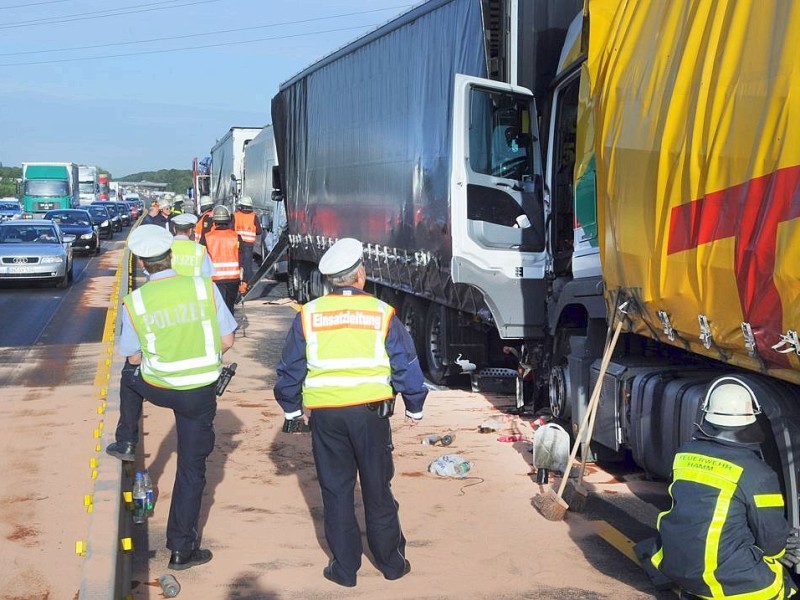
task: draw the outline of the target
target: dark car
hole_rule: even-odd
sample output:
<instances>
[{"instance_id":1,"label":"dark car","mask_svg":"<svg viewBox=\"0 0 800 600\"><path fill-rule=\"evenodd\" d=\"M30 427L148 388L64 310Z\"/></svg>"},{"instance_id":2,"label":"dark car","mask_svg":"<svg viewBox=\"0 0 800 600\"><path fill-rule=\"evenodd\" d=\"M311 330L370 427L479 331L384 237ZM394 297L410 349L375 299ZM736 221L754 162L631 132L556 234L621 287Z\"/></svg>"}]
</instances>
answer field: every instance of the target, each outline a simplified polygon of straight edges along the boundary
<instances>
[{"instance_id":1,"label":"dark car","mask_svg":"<svg viewBox=\"0 0 800 600\"><path fill-rule=\"evenodd\" d=\"M102 203L98 205L87 205L83 207L91 216L93 220L93 223L98 229L99 234L101 238L109 240L113 239L113 228L112 217L107 207Z\"/></svg>"},{"instance_id":2,"label":"dark car","mask_svg":"<svg viewBox=\"0 0 800 600\"><path fill-rule=\"evenodd\" d=\"M129 205L125 202L121 201L113 202L113 203L117 208L123 227L129 227L132 221L132 217Z\"/></svg>"},{"instance_id":3,"label":"dark car","mask_svg":"<svg viewBox=\"0 0 800 600\"><path fill-rule=\"evenodd\" d=\"M44 219L51 220L56 223L65 234L70 234L75 236L72 246L74 251L84 251L88 253L100 254L99 230L94 224L94 219L88 211L83 209L57 209L49 211L44 215Z\"/></svg>"},{"instance_id":4,"label":"dark car","mask_svg":"<svg viewBox=\"0 0 800 600\"><path fill-rule=\"evenodd\" d=\"M142 207L140 201L130 200L125 200L125 203L129 206L130 212L131 220L134 221L140 217L142 212Z\"/></svg>"},{"instance_id":5,"label":"dark car","mask_svg":"<svg viewBox=\"0 0 800 600\"><path fill-rule=\"evenodd\" d=\"M122 220L115 202L105 201L97 201L92 203L92 205L100 205L106 207L111 217L112 227L114 232L121 232L123 227Z\"/></svg>"}]
</instances>

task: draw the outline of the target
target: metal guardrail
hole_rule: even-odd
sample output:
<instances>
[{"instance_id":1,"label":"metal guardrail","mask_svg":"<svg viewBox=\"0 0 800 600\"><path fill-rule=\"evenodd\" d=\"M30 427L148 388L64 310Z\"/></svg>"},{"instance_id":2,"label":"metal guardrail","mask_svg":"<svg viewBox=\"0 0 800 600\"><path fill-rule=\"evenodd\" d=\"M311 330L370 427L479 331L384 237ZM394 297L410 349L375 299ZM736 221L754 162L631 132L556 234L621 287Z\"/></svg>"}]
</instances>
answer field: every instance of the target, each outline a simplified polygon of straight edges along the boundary
<instances>
[{"instance_id":1,"label":"metal guardrail","mask_svg":"<svg viewBox=\"0 0 800 600\"><path fill-rule=\"evenodd\" d=\"M118 314L123 297L134 287L134 259L126 247L115 280L103 337L106 355L101 358L95 383L99 388L101 400L97 410L99 421L94 433L96 455L93 469L94 491L84 502L91 515L87 541L76 543L76 552L85 556L79 590L79 600L121 600L130 595L132 555L132 524L123 494L123 486L130 486L130 476L122 462L105 454L104 449L114 438L114 431L119 415L119 393L118 380L111 377L121 371L124 360L114 352L120 325Z\"/></svg>"}]
</instances>

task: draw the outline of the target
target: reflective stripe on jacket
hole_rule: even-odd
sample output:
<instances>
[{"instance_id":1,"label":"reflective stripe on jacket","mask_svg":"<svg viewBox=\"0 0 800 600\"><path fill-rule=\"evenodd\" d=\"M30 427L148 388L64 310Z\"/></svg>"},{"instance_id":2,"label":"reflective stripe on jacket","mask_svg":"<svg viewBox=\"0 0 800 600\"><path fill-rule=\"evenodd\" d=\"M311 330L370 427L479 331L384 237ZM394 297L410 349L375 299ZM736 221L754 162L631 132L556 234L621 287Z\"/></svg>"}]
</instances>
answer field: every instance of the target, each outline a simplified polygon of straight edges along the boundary
<instances>
[{"instance_id":1,"label":"reflective stripe on jacket","mask_svg":"<svg viewBox=\"0 0 800 600\"><path fill-rule=\"evenodd\" d=\"M238 210L234 212L234 228L244 243L254 244L256 239L256 216L254 212L246 213Z\"/></svg>"},{"instance_id":2,"label":"reflective stripe on jacket","mask_svg":"<svg viewBox=\"0 0 800 600\"><path fill-rule=\"evenodd\" d=\"M303 404L308 408L336 407L368 403L393 397L391 369L385 345L389 324L395 310L391 306L369 295L351 295L329 294L306 304L300 309L306 346L307 373L303 386Z\"/></svg>"},{"instance_id":3,"label":"reflective stripe on jacket","mask_svg":"<svg viewBox=\"0 0 800 600\"><path fill-rule=\"evenodd\" d=\"M192 240L175 239L173 243L172 250L172 257L171 266L179 275L194 276L200 276L203 259L207 251L205 247Z\"/></svg>"},{"instance_id":4,"label":"reflective stripe on jacket","mask_svg":"<svg viewBox=\"0 0 800 600\"><path fill-rule=\"evenodd\" d=\"M653 565L683 589L702 598L748 600L783 599L790 591L784 589L784 568L778 560L784 553L789 528L784 515L784 502L777 475L751 448L704 439L695 439L682 446L673 463L673 481L669 489L673 502L670 510L659 515L657 524L660 546L651 559Z\"/></svg>"},{"instance_id":5,"label":"reflective stripe on jacket","mask_svg":"<svg viewBox=\"0 0 800 600\"><path fill-rule=\"evenodd\" d=\"M141 373L144 380L155 386L174 389L191 389L211 384L219 378L222 352L212 281L208 278L176 276L151 281L126 296L123 300L141 343L142 355Z\"/></svg>"},{"instance_id":6,"label":"reflective stripe on jacket","mask_svg":"<svg viewBox=\"0 0 800 600\"><path fill-rule=\"evenodd\" d=\"M237 233L230 229L214 229L206 234L205 239L207 249L215 270L213 280L223 280L240 279L239 241Z\"/></svg>"}]
</instances>

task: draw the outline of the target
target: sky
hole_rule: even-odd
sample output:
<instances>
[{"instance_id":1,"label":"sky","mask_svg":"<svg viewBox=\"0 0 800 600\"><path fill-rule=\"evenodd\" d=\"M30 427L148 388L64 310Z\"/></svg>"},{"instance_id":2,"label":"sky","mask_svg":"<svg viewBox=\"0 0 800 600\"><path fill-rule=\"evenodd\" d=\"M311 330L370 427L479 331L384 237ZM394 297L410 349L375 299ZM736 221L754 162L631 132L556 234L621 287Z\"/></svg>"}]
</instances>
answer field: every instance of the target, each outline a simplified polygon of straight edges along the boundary
<instances>
[{"instance_id":1,"label":"sky","mask_svg":"<svg viewBox=\"0 0 800 600\"><path fill-rule=\"evenodd\" d=\"M270 123L269 105L280 84L317 60L401 14L419 2L395 0L0 0L0 164L17 167L23 162L53 161L100 165L117 177L152 169L190 169L194 157L209 156L211 147L232 127L259 127Z\"/></svg>"}]
</instances>

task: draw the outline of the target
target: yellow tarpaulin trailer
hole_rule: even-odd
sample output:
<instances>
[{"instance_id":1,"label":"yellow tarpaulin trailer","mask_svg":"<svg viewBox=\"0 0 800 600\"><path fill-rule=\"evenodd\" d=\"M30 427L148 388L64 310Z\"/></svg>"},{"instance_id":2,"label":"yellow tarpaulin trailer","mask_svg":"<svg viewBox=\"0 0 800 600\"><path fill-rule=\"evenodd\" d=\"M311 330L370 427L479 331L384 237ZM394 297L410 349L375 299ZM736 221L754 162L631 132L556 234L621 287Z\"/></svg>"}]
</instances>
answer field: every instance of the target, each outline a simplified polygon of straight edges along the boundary
<instances>
[{"instance_id":1,"label":"yellow tarpaulin trailer","mask_svg":"<svg viewBox=\"0 0 800 600\"><path fill-rule=\"evenodd\" d=\"M601 263L609 304L621 291L635 300L639 310L632 315L635 331L711 357L800 384L797 337L800 317L800 3L771 0L659 0L644 2L588 0L589 44L585 68L589 78L588 108L593 116Z\"/></svg>"}]
</instances>

